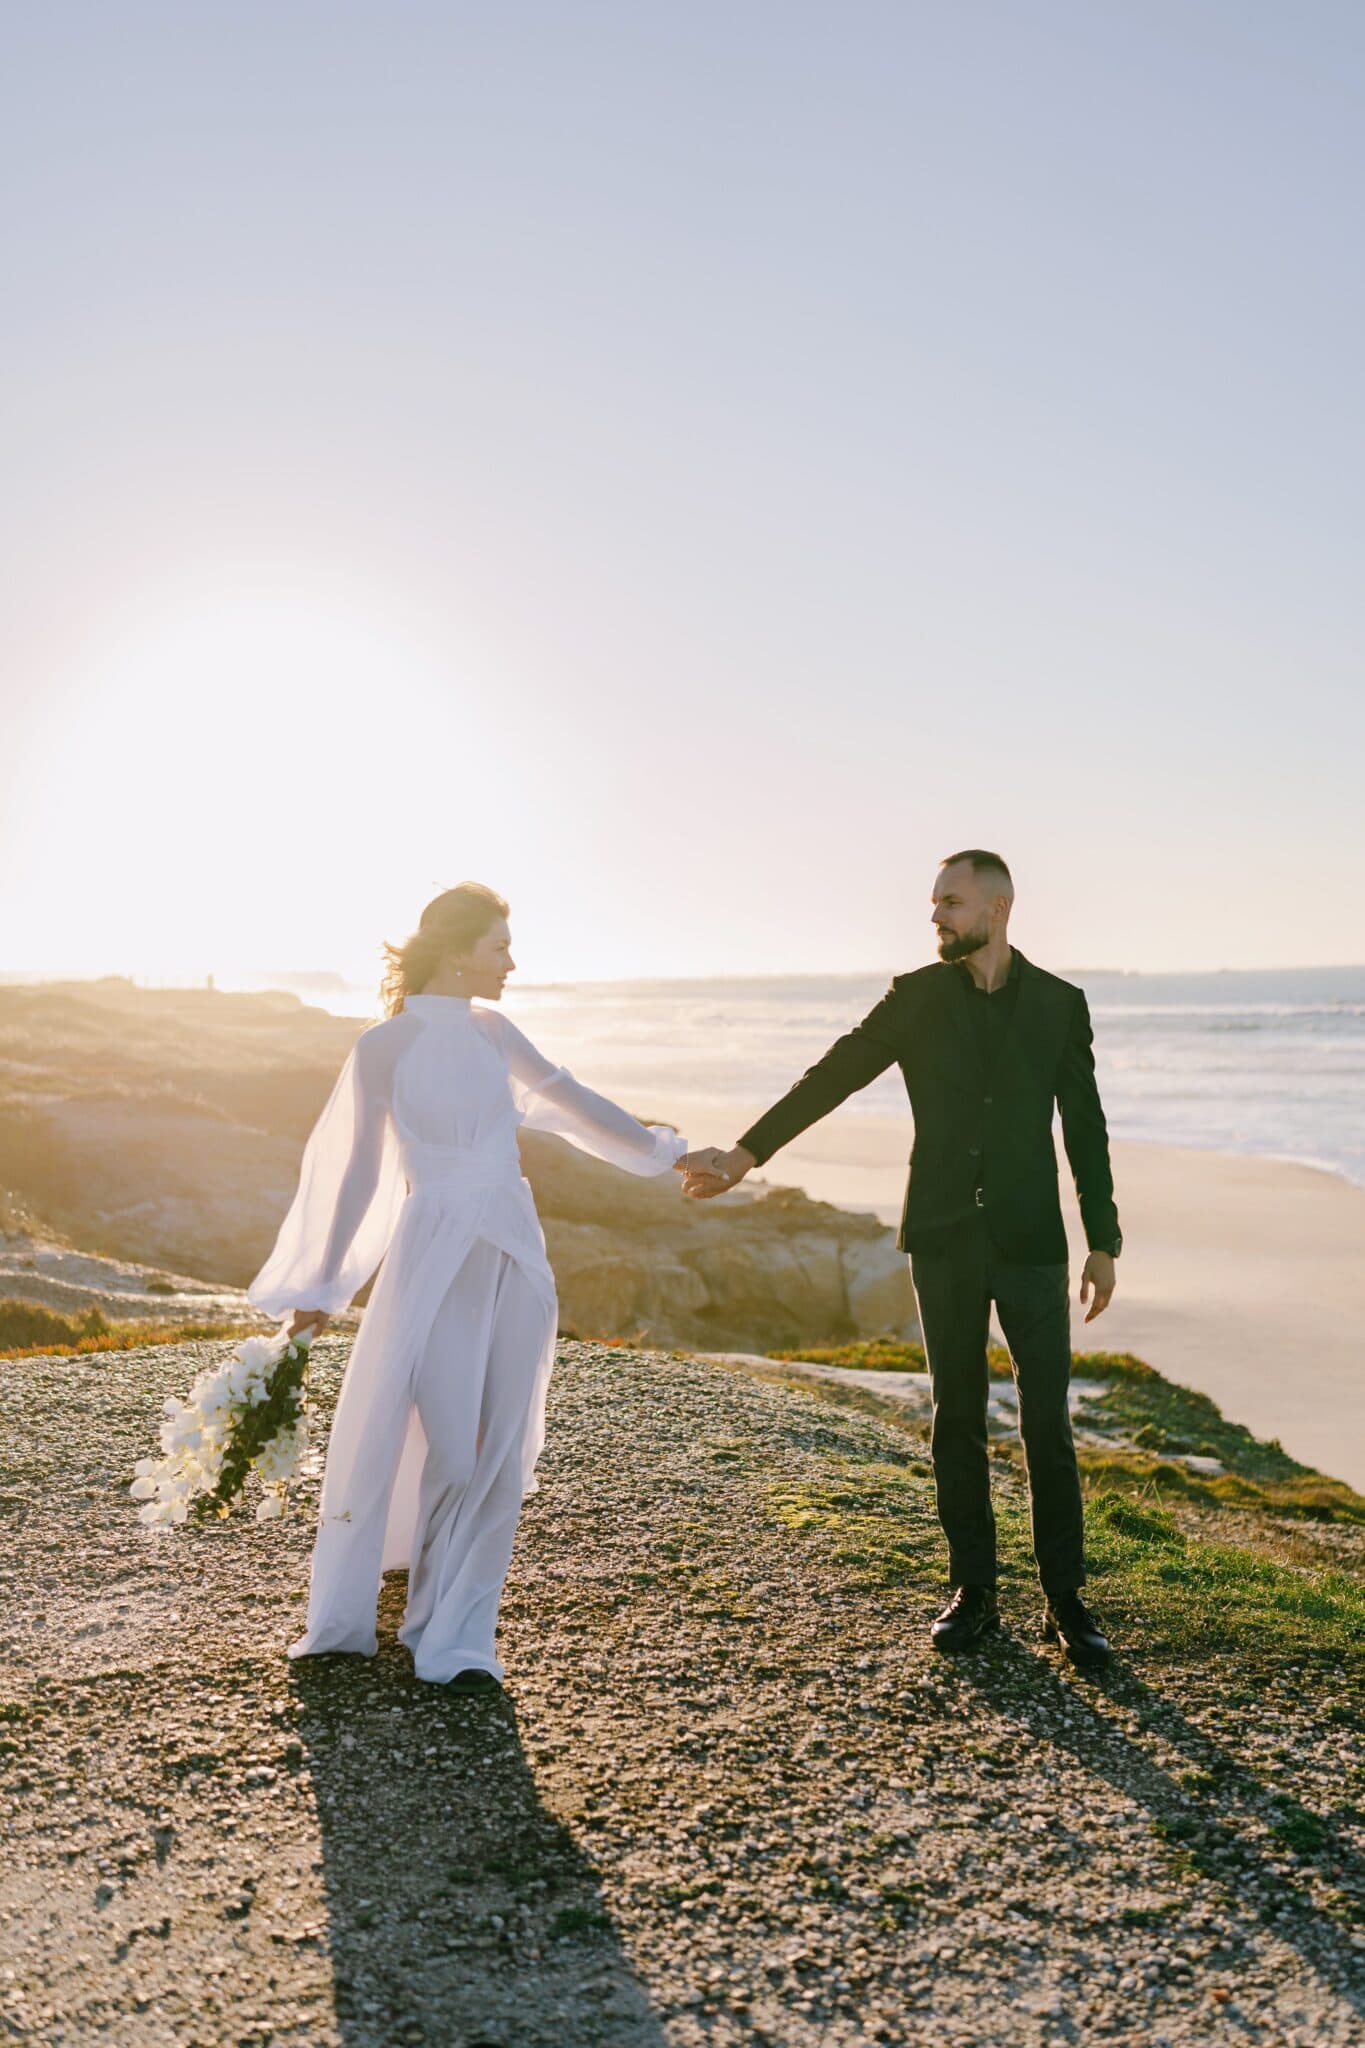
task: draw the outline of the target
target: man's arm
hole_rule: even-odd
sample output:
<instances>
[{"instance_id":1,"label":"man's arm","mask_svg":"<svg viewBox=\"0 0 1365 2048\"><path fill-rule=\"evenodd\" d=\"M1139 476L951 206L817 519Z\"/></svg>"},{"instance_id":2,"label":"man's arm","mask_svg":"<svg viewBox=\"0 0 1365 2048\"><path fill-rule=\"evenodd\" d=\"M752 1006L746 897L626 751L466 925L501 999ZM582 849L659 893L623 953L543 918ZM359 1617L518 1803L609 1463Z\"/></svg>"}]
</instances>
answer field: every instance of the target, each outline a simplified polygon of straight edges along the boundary
<instances>
[{"instance_id":1,"label":"man's arm","mask_svg":"<svg viewBox=\"0 0 1365 2048\"><path fill-rule=\"evenodd\" d=\"M886 1070L896 1059L902 1037L900 999L893 984L867 1017L842 1037L741 1137L730 1152L693 1153L679 1165L689 1174L684 1191L703 1195L719 1192L738 1181L751 1167L765 1163L775 1152Z\"/></svg>"},{"instance_id":2,"label":"man's arm","mask_svg":"<svg viewBox=\"0 0 1365 2048\"><path fill-rule=\"evenodd\" d=\"M1116 1284L1113 1262L1121 1248L1121 1235L1114 1195L1106 1121L1095 1078L1092 1030L1086 998L1078 992L1059 1071L1056 1090L1066 1152L1070 1162L1089 1253L1082 1280L1081 1299L1084 1304L1093 1288L1095 1298L1085 1321L1092 1321L1108 1304Z\"/></svg>"}]
</instances>

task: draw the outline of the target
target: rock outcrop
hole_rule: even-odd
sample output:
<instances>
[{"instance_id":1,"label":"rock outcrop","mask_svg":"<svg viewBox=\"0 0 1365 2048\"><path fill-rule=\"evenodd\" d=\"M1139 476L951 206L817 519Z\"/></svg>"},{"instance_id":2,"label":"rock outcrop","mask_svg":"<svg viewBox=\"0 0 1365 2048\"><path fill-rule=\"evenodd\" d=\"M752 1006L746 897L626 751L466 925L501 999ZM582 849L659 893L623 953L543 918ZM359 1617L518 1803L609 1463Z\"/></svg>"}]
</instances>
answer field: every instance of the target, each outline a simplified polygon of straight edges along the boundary
<instances>
[{"instance_id":1,"label":"rock outcrop","mask_svg":"<svg viewBox=\"0 0 1365 2048\"><path fill-rule=\"evenodd\" d=\"M723 1348L743 1342L766 1348L816 1340L791 1333L842 1330L851 1337L915 1331L915 1308L906 1261L895 1249L894 1235L874 1218L844 1212L786 1188L743 1190L708 1205L683 1202L675 1184L630 1182L552 1139L524 1138L524 1162L535 1193L560 1291L562 1325L566 1331L688 1347Z\"/></svg>"},{"instance_id":2,"label":"rock outcrop","mask_svg":"<svg viewBox=\"0 0 1365 2048\"><path fill-rule=\"evenodd\" d=\"M301 1146L356 1032L354 1022L309 1009L293 997L140 990L114 983L0 990L0 1227L185 1277L213 1289L241 1288L262 1263L294 1188ZM684 1202L675 1176L645 1182L617 1172L552 1137L526 1135L522 1150L560 1288L562 1327L573 1334L683 1347L757 1349L915 1332L914 1303L906 1266L889 1231L874 1218L842 1211L788 1189L743 1188L715 1203ZM22 1270L0 1277L3 1292L22 1293Z\"/></svg>"}]
</instances>

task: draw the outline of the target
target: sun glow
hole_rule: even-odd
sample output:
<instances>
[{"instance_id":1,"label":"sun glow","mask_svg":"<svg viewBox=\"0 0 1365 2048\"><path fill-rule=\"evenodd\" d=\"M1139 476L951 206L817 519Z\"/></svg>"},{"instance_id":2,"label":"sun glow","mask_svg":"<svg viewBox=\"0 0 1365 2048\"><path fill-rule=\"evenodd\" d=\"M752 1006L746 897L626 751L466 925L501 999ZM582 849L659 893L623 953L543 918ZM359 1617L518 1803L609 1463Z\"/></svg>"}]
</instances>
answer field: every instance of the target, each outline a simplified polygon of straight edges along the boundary
<instances>
[{"instance_id":1,"label":"sun glow","mask_svg":"<svg viewBox=\"0 0 1365 2048\"><path fill-rule=\"evenodd\" d=\"M278 967L329 967L371 975L377 938L420 907L423 892L450 878L465 841L476 846L495 823L495 778L469 772L484 750L489 686L475 659L425 637L419 628L328 594L188 602L122 623L47 693L11 827L25 875L10 877L26 923L8 937L9 964L45 972L124 973L177 982Z\"/></svg>"}]
</instances>

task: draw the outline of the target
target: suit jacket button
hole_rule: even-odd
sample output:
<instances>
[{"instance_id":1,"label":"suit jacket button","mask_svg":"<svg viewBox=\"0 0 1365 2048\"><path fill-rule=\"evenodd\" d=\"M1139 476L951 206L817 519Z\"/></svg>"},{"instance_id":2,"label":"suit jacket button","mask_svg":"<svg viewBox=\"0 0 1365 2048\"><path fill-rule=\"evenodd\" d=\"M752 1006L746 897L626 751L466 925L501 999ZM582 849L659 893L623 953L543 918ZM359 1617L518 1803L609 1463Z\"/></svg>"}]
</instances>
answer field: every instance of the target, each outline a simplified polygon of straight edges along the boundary
<instances>
[{"instance_id":1,"label":"suit jacket button","mask_svg":"<svg viewBox=\"0 0 1365 2048\"><path fill-rule=\"evenodd\" d=\"M984 1098L984 1102L986 1106L991 1106L993 1103L993 1097L987 1094Z\"/></svg>"},{"instance_id":2,"label":"suit jacket button","mask_svg":"<svg viewBox=\"0 0 1365 2048\"><path fill-rule=\"evenodd\" d=\"M978 1144L973 1144L968 1146L969 1155L974 1158L981 1156L982 1147Z\"/></svg>"}]
</instances>

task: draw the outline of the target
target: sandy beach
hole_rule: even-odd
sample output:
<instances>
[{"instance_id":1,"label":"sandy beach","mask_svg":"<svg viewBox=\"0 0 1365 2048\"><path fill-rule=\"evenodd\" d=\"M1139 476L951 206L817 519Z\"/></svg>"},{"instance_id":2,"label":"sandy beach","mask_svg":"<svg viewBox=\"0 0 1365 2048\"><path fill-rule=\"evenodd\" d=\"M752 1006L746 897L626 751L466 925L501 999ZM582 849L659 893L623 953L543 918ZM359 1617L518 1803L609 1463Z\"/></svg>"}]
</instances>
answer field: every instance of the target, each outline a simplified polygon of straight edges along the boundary
<instances>
[{"instance_id":1,"label":"sandy beach","mask_svg":"<svg viewBox=\"0 0 1365 2048\"><path fill-rule=\"evenodd\" d=\"M1075 1347L1132 1351L1175 1380L1208 1394L1231 1416L1320 1470L1365 1489L1365 1191L1326 1171L1285 1162L1152 1144L1114 1145L1115 1187L1126 1240L1117 1293L1109 1311L1086 1330L1076 1314ZM898 1219L910 1122L844 1110L777 1155L762 1176L843 1206L872 1209L890 1222ZM731 1143L738 1130L733 1108L688 1101L675 1111L698 1141ZM1064 1165L1064 1200L1076 1277L1085 1251Z\"/></svg>"}]
</instances>

